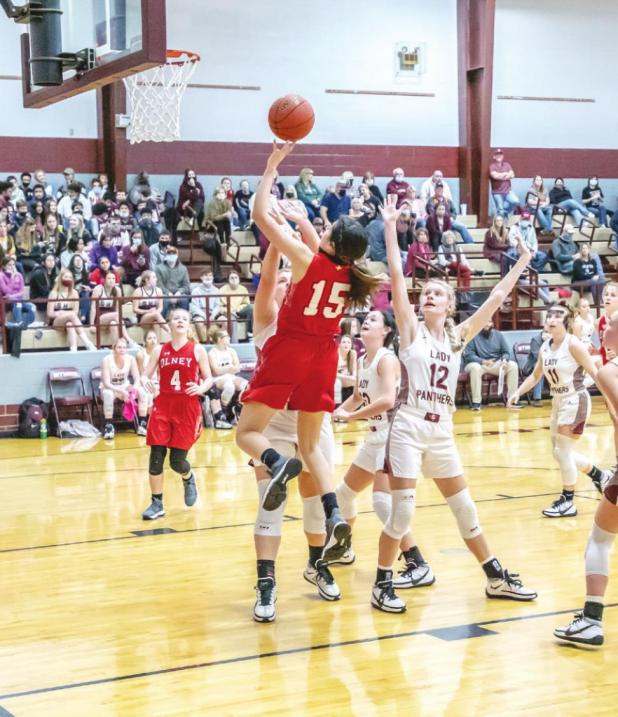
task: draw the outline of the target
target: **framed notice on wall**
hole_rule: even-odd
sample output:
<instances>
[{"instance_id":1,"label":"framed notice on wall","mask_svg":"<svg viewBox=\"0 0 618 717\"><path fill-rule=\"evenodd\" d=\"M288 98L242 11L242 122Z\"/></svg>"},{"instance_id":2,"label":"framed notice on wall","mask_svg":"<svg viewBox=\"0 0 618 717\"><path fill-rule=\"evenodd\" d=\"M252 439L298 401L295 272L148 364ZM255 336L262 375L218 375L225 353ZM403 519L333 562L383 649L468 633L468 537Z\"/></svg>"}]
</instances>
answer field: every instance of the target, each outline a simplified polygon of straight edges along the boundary
<instances>
[{"instance_id":1,"label":"framed notice on wall","mask_svg":"<svg viewBox=\"0 0 618 717\"><path fill-rule=\"evenodd\" d=\"M418 81L425 70L425 44L411 41L400 41L395 44L394 55L394 73L395 81L403 83L413 81Z\"/></svg>"}]
</instances>

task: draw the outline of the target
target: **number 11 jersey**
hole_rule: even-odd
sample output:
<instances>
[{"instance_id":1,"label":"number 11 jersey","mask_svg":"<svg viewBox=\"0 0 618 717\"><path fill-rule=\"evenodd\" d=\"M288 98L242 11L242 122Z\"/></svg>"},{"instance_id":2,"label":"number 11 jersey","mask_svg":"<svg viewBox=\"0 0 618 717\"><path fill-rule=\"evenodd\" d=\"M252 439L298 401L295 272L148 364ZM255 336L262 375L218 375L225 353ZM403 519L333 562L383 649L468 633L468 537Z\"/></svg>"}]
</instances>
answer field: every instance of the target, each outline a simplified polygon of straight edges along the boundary
<instances>
[{"instance_id":1,"label":"number 11 jersey","mask_svg":"<svg viewBox=\"0 0 618 717\"><path fill-rule=\"evenodd\" d=\"M434 338L423 323L419 323L417 334L413 342L399 353L399 357L402 367L401 387L399 397L399 405L406 406L416 415L430 422L450 421L455 408L455 398L461 361L462 351L454 352L448 339L445 334L445 341L441 342Z\"/></svg>"}]
</instances>

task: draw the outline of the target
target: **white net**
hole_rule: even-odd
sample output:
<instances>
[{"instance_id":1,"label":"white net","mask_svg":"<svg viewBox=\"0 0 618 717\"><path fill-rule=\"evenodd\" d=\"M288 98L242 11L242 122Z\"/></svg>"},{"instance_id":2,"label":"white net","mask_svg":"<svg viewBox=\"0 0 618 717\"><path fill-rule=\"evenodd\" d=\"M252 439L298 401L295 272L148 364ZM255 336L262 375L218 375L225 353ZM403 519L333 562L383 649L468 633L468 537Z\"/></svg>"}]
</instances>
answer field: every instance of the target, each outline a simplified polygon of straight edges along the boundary
<instances>
[{"instance_id":1,"label":"white net","mask_svg":"<svg viewBox=\"0 0 618 717\"><path fill-rule=\"evenodd\" d=\"M124 78L129 107L130 123L127 129L127 136L131 144L147 141L160 142L170 142L180 139L180 110L182 98L200 57L192 53L169 51L167 63L135 75Z\"/></svg>"}]
</instances>

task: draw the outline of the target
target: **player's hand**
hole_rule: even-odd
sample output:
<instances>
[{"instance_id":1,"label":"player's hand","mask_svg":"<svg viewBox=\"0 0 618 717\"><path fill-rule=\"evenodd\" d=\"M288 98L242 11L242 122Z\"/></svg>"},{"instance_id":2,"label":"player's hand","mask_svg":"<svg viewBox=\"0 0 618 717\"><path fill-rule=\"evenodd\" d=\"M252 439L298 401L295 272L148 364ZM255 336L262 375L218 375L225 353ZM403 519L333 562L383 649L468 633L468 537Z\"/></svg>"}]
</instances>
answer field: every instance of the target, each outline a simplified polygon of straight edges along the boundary
<instances>
[{"instance_id":1,"label":"player's hand","mask_svg":"<svg viewBox=\"0 0 618 717\"><path fill-rule=\"evenodd\" d=\"M519 403L520 397L519 390L516 390L512 395L508 397L507 404L507 408L511 408L515 405Z\"/></svg>"},{"instance_id":2,"label":"player's hand","mask_svg":"<svg viewBox=\"0 0 618 717\"><path fill-rule=\"evenodd\" d=\"M281 212L285 218L297 224L302 221L307 219L307 213L296 203L289 200L284 200L279 202L279 207Z\"/></svg>"},{"instance_id":3,"label":"player's hand","mask_svg":"<svg viewBox=\"0 0 618 717\"><path fill-rule=\"evenodd\" d=\"M293 150L295 146L295 142L286 142L279 146L275 140L273 140L273 150L267 162L267 168L272 171L277 169L279 165Z\"/></svg>"},{"instance_id":4,"label":"player's hand","mask_svg":"<svg viewBox=\"0 0 618 717\"><path fill-rule=\"evenodd\" d=\"M532 254L528 245L524 242L520 236L517 236L517 247L520 257L525 257L528 263L532 259Z\"/></svg>"},{"instance_id":5,"label":"player's hand","mask_svg":"<svg viewBox=\"0 0 618 717\"><path fill-rule=\"evenodd\" d=\"M342 421L347 422L350 418L351 413L341 408L337 408L333 414L333 420L338 421Z\"/></svg>"},{"instance_id":6,"label":"player's hand","mask_svg":"<svg viewBox=\"0 0 618 717\"><path fill-rule=\"evenodd\" d=\"M404 208L397 209L398 195L394 194L386 196L385 205L379 208L385 223L388 222L394 223L398 220Z\"/></svg>"},{"instance_id":7,"label":"player's hand","mask_svg":"<svg viewBox=\"0 0 618 717\"><path fill-rule=\"evenodd\" d=\"M142 376L140 380L142 385L149 393L154 394L155 392L155 387L153 383L150 379L145 376Z\"/></svg>"},{"instance_id":8,"label":"player's hand","mask_svg":"<svg viewBox=\"0 0 618 717\"><path fill-rule=\"evenodd\" d=\"M184 393L189 396L197 396L202 394L202 387L200 384L192 383L192 382L187 384L187 387Z\"/></svg>"}]
</instances>

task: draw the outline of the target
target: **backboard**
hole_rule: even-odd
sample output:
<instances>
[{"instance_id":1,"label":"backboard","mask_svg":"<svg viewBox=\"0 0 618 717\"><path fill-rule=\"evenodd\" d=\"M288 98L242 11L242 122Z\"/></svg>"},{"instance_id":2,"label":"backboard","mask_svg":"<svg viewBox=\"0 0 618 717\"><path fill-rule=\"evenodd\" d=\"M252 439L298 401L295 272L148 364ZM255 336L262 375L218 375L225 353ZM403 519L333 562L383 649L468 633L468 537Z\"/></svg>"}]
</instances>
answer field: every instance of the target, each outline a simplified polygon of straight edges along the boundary
<instances>
[{"instance_id":1,"label":"backboard","mask_svg":"<svg viewBox=\"0 0 618 717\"><path fill-rule=\"evenodd\" d=\"M30 68L35 45L31 41L30 35L32 24L24 26L30 31L22 36L22 70L24 106L30 108L40 108L63 100L80 93L108 84L165 62L166 54L166 31L165 0L59 0L59 6L62 13L60 20L62 37L61 52L69 54L80 53L84 50L92 50L89 56L94 66L86 70L65 69L61 78L61 84L41 86L34 84Z\"/></svg>"}]
</instances>

